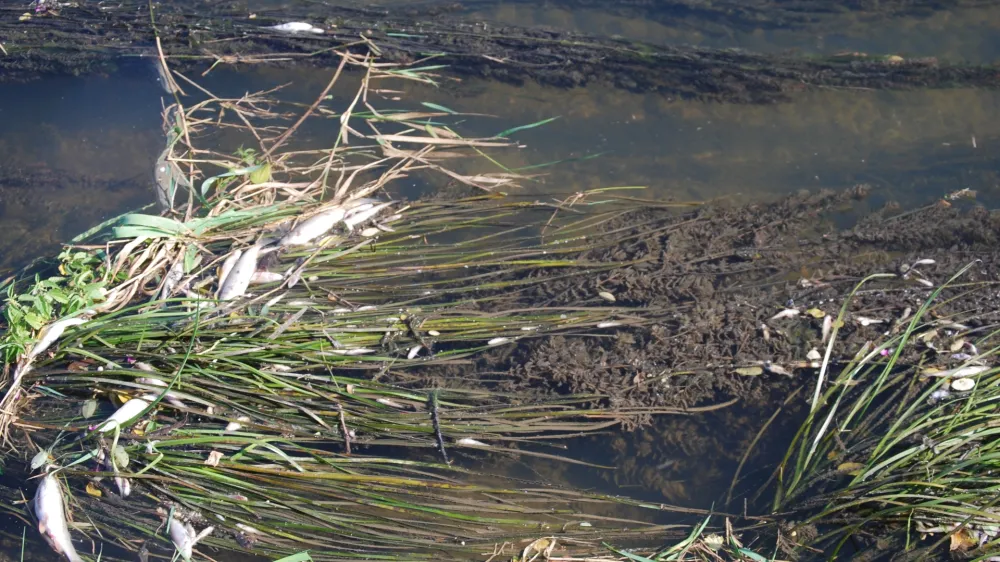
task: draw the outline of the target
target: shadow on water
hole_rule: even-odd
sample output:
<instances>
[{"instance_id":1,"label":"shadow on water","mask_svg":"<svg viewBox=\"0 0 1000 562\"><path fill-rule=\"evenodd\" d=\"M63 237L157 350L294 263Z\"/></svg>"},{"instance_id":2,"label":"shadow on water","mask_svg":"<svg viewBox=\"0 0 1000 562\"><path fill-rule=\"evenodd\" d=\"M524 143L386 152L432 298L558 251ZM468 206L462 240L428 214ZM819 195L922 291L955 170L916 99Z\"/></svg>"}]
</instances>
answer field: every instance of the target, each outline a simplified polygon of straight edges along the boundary
<instances>
[{"instance_id":1,"label":"shadow on water","mask_svg":"<svg viewBox=\"0 0 1000 562\"><path fill-rule=\"evenodd\" d=\"M801 94L789 103L760 106L736 106L680 100L598 87L562 91L530 84L519 87L476 80L456 81L445 74L439 87L405 83L400 91L382 91L378 106L419 109L422 101L463 113L485 113L496 117L462 117L461 131L468 136L490 136L511 127L559 117L548 125L516 133L524 149L500 155L506 167L539 174L523 188L540 197L563 198L581 190L618 185L648 185L648 198L682 200L722 198L759 199L800 190L868 183L907 205L918 205L960 188L974 189L988 201L1000 199L997 147L1000 142L1000 93L975 90L887 92L832 90ZM164 145L160 124L161 90L150 62L129 59L112 76L62 77L0 87L0 271L53 251L59 243L108 217L153 202L152 165ZM1000 23L1000 7L937 12L896 22L876 21L845 15L841 32L782 29L726 29L717 24L662 14L640 19L626 10L572 9L554 3L473 2L465 17L526 26L540 25L660 43L680 42L768 51L791 49L829 53L841 50L891 52L974 61L992 60L1000 51L994 30ZM514 463L510 473L633 495L651 501L706 508L724 497L743 450L772 411L749 409L665 419L632 435L613 434L569 443L591 463L616 462L615 472L536 462ZM282 95L308 105L333 72L245 66L239 69L219 68L197 81L222 98L287 84ZM311 141L335 138L336 120L310 122L301 133ZM409 197L448 193L456 187L414 182L398 187ZM357 76L351 76L333 91L330 107L344 107L355 94ZM756 465L768 465L784 451L763 446ZM483 160L459 164L459 171L496 171ZM768 477L752 466L742 474L749 481Z\"/></svg>"}]
</instances>

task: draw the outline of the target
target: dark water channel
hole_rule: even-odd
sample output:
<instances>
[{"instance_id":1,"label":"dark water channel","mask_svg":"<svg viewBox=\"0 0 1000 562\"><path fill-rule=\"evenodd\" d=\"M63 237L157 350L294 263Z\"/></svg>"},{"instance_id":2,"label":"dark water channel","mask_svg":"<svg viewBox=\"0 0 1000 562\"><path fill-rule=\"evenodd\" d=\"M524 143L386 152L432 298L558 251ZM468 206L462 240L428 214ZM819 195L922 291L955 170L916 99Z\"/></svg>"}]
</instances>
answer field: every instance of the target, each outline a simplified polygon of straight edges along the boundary
<instances>
[{"instance_id":1,"label":"dark water channel","mask_svg":"<svg viewBox=\"0 0 1000 562\"><path fill-rule=\"evenodd\" d=\"M546 126L518 133L521 150L505 153L503 163L514 169L558 161L566 162L534 170L541 174L522 188L543 197L562 198L581 190L614 186L647 186L649 198L680 200L723 198L754 200L803 189L844 188L863 182L906 204L919 204L960 188L974 189L989 201L1000 197L1000 93L968 89L900 92L832 90L803 93L787 103L763 106L735 106L633 94L609 87L562 90L529 84L519 87L485 81L452 79L445 72L440 87L406 83L396 102L387 95L381 102L419 110L423 101L462 112L491 114L462 123L465 135L489 135L517 125L558 117ZM160 113L163 94L151 59L123 59L118 72L107 76L49 77L25 84L0 83L0 274L55 250L59 243L114 215L153 202L152 166L163 145ZM685 43L773 52L792 50L821 53L856 51L977 62L994 61L1000 53L1000 7L942 11L897 20L846 14L816 30L727 28L725 22L699 20L695 14L644 14L613 6L574 9L557 3L495 2L469 2L461 17L504 24L551 27L663 44ZM615 473L531 464L512 468L519 476L547 478L679 505L707 507L724 495L735 467L734 452L744 448L770 412L729 412L666 422L628 437L606 436L575 445L594 463L616 458L620 469ZM284 95L308 104L329 80L329 71L245 67L217 69L198 81L221 97L290 83ZM345 105L355 93L350 80L333 92L333 106ZM411 185L400 188L413 196L441 186ZM743 474L754 478L752 466Z\"/></svg>"}]
</instances>

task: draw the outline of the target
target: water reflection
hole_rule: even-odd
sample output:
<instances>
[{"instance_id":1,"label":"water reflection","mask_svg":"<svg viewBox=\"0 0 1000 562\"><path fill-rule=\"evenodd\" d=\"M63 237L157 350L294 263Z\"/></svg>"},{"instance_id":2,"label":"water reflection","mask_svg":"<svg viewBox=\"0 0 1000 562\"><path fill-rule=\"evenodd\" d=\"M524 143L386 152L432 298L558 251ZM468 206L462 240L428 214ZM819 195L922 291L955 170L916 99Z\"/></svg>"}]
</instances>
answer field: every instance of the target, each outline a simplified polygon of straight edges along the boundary
<instances>
[{"instance_id":1,"label":"water reflection","mask_svg":"<svg viewBox=\"0 0 1000 562\"><path fill-rule=\"evenodd\" d=\"M152 163L162 142L160 127L160 92L151 66L144 62L123 61L121 71L113 76L48 77L28 84L0 84L0 214L0 269L7 268L50 251L60 243L106 218L149 202Z\"/></svg>"}]
</instances>

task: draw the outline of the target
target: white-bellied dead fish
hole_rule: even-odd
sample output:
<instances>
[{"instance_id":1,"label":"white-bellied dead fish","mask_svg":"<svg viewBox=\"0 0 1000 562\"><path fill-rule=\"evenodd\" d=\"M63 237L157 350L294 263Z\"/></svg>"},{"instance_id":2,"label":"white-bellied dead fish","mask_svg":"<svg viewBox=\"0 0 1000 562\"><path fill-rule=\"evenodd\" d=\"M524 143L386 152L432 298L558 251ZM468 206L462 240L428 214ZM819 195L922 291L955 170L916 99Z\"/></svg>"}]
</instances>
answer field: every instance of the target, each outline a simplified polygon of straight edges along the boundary
<instances>
[{"instance_id":1,"label":"white-bellied dead fish","mask_svg":"<svg viewBox=\"0 0 1000 562\"><path fill-rule=\"evenodd\" d=\"M157 395L147 394L139 398L135 398L131 399L126 402L104 422L96 427L97 431L104 432L112 431L116 428L121 427L141 414L157 397Z\"/></svg>"},{"instance_id":2,"label":"white-bellied dead fish","mask_svg":"<svg viewBox=\"0 0 1000 562\"><path fill-rule=\"evenodd\" d=\"M337 223L344 219L347 211L339 205L317 214L301 222L279 240L278 245L284 247L307 244L331 230Z\"/></svg>"},{"instance_id":3,"label":"white-bellied dead fish","mask_svg":"<svg viewBox=\"0 0 1000 562\"><path fill-rule=\"evenodd\" d=\"M322 34L326 32L322 29L306 22L289 22L285 23L267 27L269 29L290 33L309 33Z\"/></svg>"},{"instance_id":4,"label":"white-bellied dead fish","mask_svg":"<svg viewBox=\"0 0 1000 562\"><path fill-rule=\"evenodd\" d=\"M38 521L38 530L52 549L63 556L70 562L83 562L81 557L76 552L70 535L66 518L63 492L60 484L52 474L46 474L40 481L33 502L34 515Z\"/></svg>"},{"instance_id":5,"label":"white-bellied dead fish","mask_svg":"<svg viewBox=\"0 0 1000 562\"><path fill-rule=\"evenodd\" d=\"M251 279L257 268L257 264L261 249L260 245L256 244L244 251L222 283L218 298L223 301L230 300L241 297L245 294L250 284Z\"/></svg>"},{"instance_id":6,"label":"white-bellied dead fish","mask_svg":"<svg viewBox=\"0 0 1000 562\"><path fill-rule=\"evenodd\" d=\"M202 539L213 531L215 527L208 527L197 534L190 523L182 523L177 517L172 517L170 521L170 528L169 533L172 541L177 551L185 562L189 562L192 556L194 546Z\"/></svg>"},{"instance_id":7,"label":"white-bellied dead fish","mask_svg":"<svg viewBox=\"0 0 1000 562\"><path fill-rule=\"evenodd\" d=\"M62 336L66 328L84 324L87 320L80 317L72 317L59 320L43 328L38 341L32 348L28 355L29 360L36 357L45 351Z\"/></svg>"}]
</instances>

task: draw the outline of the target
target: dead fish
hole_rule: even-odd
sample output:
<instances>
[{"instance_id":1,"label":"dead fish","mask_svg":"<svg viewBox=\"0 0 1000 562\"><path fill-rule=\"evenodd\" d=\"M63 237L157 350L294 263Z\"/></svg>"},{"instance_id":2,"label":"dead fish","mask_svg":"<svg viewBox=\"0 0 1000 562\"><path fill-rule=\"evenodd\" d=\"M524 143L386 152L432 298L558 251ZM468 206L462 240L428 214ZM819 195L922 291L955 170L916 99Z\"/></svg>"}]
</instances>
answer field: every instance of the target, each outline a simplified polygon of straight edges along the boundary
<instances>
[{"instance_id":1,"label":"dead fish","mask_svg":"<svg viewBox=\"0 0 1000 562\"><path fill-rule=\"evenodd\" d=\"M282 281L284 278L283 274L267 271L257 271L251 276L250 283L251 285L258 284L262 284L278 282Z\"/></svg>"},{"instance_id":2,"label":"dead fish","mask_svg":"<svg viewBox=\"0 0 1000 562\"><path fill-rule=\"evenodd\" d=\"M177 260L177 261L166 274L163 283L159 299L169 299L173 294L178 285L182 279L184 274L184 260Z\"/></svg>"},{"instance_id":3,"label":"dead fish","mask_svg":"<svg viewBox=\"0 0 1000 562\"><path fill-rule=\"evenodd\" d=\"M45 351L60 338L66 328L83 324L88 320L78 317L66 318L55 322L43 329L40 335L39 340L28 355L28 359L33 359Z\"/></svg>"},{"instance_id":4,"label":"dead fish","mask_svg":"<svg viewBox=\"0 0 1000 562\"><path fill-rule=\"evenodd\" d=\"M177 551L186 562L190 561L193 553L193 549L197 543L214 530L214 527L208 527L197 534L191 523L183 523L174 516L170 522L170 534L171 540Z\"/></svg>"},{"instance_id":5,"label":"dead fish","mask_svg":"<svg viewBox=\"0 0 1000 562\"><path fill-rule=\"evenodd\" d=\"M55 552L62 555L70 562L83 562L73 546L66 519L63 492L58 480L51 474L46 474L40 482L33 501L33 507L38 524L38 530L49 545Z\"/></svg>"},{"instance_id":6,"label":"dead fish","mask_svg":"<svg viewBox=\"0 0 1000 562\"><path fill-rule=\"evenodd\" d=\"M219 291L235 265L243 253L242 249L237 249L229 254L221 266L218 280Z\"/></svg>"},{"instance_id":7,"label":"dead fish","mask_svg":"<svg viewBox=\"0 0 1000 562\"><path fill-rule=\"evenodd\" d=\"M832 331L833 324L833 320L831 316L827 315L824 319L822 324L821 341L823 344L827 341Z\"/></svg>"},{"instance_id":8,"label":"dead fish","mask_svg":"<svg viewBox=\"0 0 1000 562\"><path fill-rule=\"evenodd\" d=\"M326 32L323 29L306 22L289 22L285 23L267 27L269 29L290 33L307 33L322 34Z\"/></svg>"},{"instance_id":9,"label":"dead fish","mask_svg":"<svg viewBox=\"0 0 1000 562\"><path fill-rule=\"evenodd\" d=\"M345 217L343 222L349 231L353 230L354 227L363 223L371 219L384 209L393 204L392 201L373 206L363 211L350 213Z\"/></svg>"},{"instance_id":10,"label":"dead fish","mask_svg":"<svg viewBox=\"0 0 1000 562\"><path fill-rule=\"evenodd\" d=\"M147 394L140 398L134 398L129 400L124 404L105 421L96 428L100 432L107 432L123 425L137 417L142 412L156 399L156 395Z\"/></svg>"},{"instance_id":11,"label":"dead fish","mask_svg":"<svg viewBox=\"0 0 1000 562\"><path fill-rule=\"evenodd\" d=\"M307 244L330 231L336 224L345 218L347 212L342 206L336 206L309 218L300 223L278 241L278 247L286 247Z\"/></svg>"},{"instance_id":12,"label":"dead fish","mask_svg":"<svg viewBox=\"0 0 1000 562\"><path fill-rule=\"evenodd\" d=\"M242 297L246 292L250 284L251 279L257 268L257 263L260 252L260 246L255 244L244 252L236 262L231 270L223 282L219 292L219 299L224 301Z\"/></svg>"},{"instance_id":13,"label":"dead fish","mask_svg":"<svg viewBox=\"0 0 1000 562\"><path fill-rule=\"evenodd\" d=\"M779 312L770 318L769 317L769 321L773 321L785 318L790 318L799 316L802 313L797 309L788 308L790 309L785 309Z\"/></svg>"}]
</instances>

